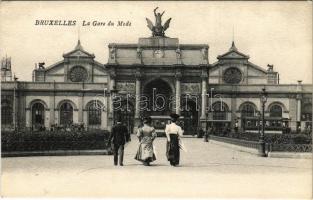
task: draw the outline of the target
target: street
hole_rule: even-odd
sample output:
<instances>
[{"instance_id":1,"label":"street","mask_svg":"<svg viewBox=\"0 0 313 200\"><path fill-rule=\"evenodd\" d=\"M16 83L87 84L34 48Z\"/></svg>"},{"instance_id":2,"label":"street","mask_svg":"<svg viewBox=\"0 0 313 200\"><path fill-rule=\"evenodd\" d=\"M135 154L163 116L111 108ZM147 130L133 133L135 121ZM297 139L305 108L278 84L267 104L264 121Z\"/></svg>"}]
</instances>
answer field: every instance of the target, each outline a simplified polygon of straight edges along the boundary
<instances>
[{"instance_id":1,"label":"street","mask_svg":"<svg viewBox=\"0 0 313 200\"><path fill-rule=\"evenodd\" d=\"M138 143L137 137L132 136L132 140L125 148L124 166L113 166L113 156L60 156L28 157L16 157L2 158L1 194L5 197L22 196L69 197L186 197L190 198L197 197L216 197L220 198L224 197L241 198L248 197L263 198L274 197L287 198L310 198L312 194L312 159L273 158L265 158L247 153L237 151L211 143L204 143L203 139L193 138L184 138L184 142L188 152L181 151L181 164L178 168L170 166L165 157L165 138L157 138L154 142L158 159L149 166L144 166L134 159Z\"/></svg>"}]
</instances>

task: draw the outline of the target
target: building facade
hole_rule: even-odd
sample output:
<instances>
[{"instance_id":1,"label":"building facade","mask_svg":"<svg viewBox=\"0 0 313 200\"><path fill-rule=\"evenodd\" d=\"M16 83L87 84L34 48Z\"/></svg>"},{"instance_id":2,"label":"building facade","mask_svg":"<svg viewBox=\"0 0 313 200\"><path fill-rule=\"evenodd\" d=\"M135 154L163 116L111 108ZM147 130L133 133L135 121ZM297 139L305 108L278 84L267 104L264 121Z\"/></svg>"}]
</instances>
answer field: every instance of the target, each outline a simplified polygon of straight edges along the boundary
<instances>
[{"instance_id":1,"label":"building facade","mask_svg":"<svg viewBox=\"0 0 313 200\"><path fill-rule=\"evenodd\" d=\"M179 39L166 37L163 32L169 27L169 22L158 29L151 26L152 36L145 38L139 38L138 42L133 44L117 43L108 44L109 55L107 64L100 63L95 60L95 56L84 49L79 40L73 51L64 54L62 60L46 68L42 62L33 70L33 80L29 82L5 79L2 76L1 91L1 124L2 130L22 129L52 129L57 126L66 127L76 125L83 126L86 130L95 129L110 130L116 119L121 118L126 125L133 131L140 125L142 117L148 115L152 117L154 125L158 131L162 132L169 119L168 115L173 112L181 115L181 122L186 134L192 134L208 126L213 126L219 129L227 126L232 127L237 126L244 131L257 131L261 112L260 93L264 87L269 95L265 107L266 132L300 131L311 129L312 113L312 86L300 83L279 84L279 74L275 71L273 66L268 65L266 69L250 62L249 56L239 51L233 41L228 51L217 57L218 62L210 64L209 59L209 46L205 44L180 44Z\"/></svg>"}]
</instances>

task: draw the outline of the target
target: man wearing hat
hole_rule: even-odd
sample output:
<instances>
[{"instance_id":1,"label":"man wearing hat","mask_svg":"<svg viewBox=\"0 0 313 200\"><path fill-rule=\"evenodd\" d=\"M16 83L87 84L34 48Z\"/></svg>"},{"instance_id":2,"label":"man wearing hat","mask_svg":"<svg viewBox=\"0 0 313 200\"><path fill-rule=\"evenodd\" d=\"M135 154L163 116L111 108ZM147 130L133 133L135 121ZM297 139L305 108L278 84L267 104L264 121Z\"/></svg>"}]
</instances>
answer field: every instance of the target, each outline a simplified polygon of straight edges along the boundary
<instances>
[{"instance_id":1,"label":"man wearing hat","mask_svg":"<svg viewBox=\"0 0 313 200\"><path fill-rule=\"evenodd\" d=\"M115 167L118 163L119 160L119 166L123 166L123 162L124 148L125 143L129 141L129 134L126 126L121 123L122 119L120 118L119 117L115 126L113 126L109 139L109 143L113 143L114 162ZM119 159L118 157L119 155Z\"/></svg>"},{"instance_id":2,"label":"man wearing hat","mask_svg":"<svg viewBox=\"0 0 313 200\"><path fill-rule=\"evenodd\" d=\"M179 143L180 138L183 134L183 131L181 127L176 124L178 119L180 116L177 114L172 114L170 115L171 119L171 123L167 125L166 124L165 132L167 139L167 158L171 165L173 166L177 166L179 163L180 156Z\"/></svg>"}]
</instances>

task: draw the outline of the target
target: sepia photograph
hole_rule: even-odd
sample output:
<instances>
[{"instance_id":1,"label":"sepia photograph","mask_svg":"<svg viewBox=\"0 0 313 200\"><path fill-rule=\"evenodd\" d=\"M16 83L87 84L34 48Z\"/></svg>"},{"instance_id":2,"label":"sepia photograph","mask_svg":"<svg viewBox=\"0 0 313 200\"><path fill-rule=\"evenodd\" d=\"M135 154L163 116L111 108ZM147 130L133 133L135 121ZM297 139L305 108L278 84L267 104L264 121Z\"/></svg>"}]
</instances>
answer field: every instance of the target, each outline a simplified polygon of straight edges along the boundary
<instances>
[{"instance_id":1,"label":"sepia photograph","mask_svg":"<svg viewBox=\"0 0 313 200\"><path fill-rule=\"evenodd\" d=\"M12 197L119 198L287 198L312 199L312 91L312 1L104 1L1 1L0 6L1 111L1 178L0 191L1 197Z\"/></svg>"}]
</instances>

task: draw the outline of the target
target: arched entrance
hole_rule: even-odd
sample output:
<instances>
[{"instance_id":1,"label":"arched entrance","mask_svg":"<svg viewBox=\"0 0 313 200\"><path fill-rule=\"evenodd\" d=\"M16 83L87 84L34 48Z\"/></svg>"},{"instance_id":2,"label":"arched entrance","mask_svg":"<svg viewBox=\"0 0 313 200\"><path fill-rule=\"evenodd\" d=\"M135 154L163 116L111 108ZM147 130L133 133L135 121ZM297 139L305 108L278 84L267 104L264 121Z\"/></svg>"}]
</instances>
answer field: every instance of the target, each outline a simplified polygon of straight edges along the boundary
<instances>
[{"instance_id":1,"label":"arched entrance","mask_svg":"<svg viewBox=\"0 0 313 200\"><path fill-rule=\"evenodd\" d=\"M189 135L193 135L197 133L198 122L199 122L198 110L196 102L192 101L187 101L187 103L184 103L181 108L182 110L181 114L183 118L183 122L182 127L184 130L184 134Z\"/></svg>"},{"instance_id":2,"label":"arched entrance","mask_svg":"<svg viewBox=\"0 0 313 200\"><path fill-rule=\"evenodd\" d=\"M161 79L156 79L146 84L143 91L143 95L146 100L146 101L142 108L143 110L144 115L155 116L167 116L171 113L173 104L172 103L172 95L173 93L171 88L169 84L165 81Z\"/></svg>"},{"instance_id":3,"label":"arched entrance","mask_svg":"<svg viewBox=\"0 0 313 200\"><path fill-rule=\"evenodd\" d=\"M44 124L45 120L45 113L44 106L43 104L38 102L39 103L34 103L31 108L32 112L32 126L33 130L43 130L45 126Z\"/></svg>"}]
</instances>

